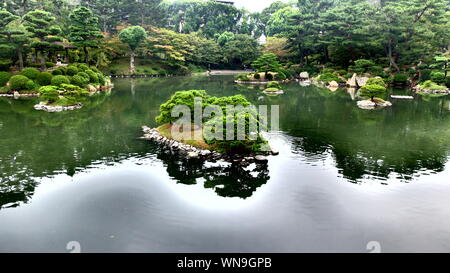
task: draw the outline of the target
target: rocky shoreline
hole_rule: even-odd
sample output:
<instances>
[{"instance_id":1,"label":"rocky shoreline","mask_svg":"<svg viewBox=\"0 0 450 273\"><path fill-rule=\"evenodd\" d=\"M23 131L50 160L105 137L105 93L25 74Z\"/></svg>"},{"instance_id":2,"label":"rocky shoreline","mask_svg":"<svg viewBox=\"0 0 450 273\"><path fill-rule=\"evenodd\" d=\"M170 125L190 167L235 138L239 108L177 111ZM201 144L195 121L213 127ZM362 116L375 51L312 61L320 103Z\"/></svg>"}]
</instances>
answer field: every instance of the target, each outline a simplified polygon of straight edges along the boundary
<instances>
[{"instance_id":1,"label":"rocky shoreline","mask_svg":"<svg viewBox=\"0 0 450 273\"><path fill-rule=\"evenodd\" d=\"M413 88L414 92L419 93L424 93L436 95L446 95L450 94L450 89L446 89L438 90L428 89L420 88L417 86Z\"/></svg>"},{"instance_id":2,"label":"rocky shoreline","mask_svg":"<svg viewBox=\"0 0 450 273\"><path fill-rule=\"evenodd\" d=\"M194 159L215 162L220 160L233 163L248 164L254 163L261 164L268 164L268 156L273 155L278 155L279 153L273 150L269 152L261 152L253 154L239 156L235 155L232 156L227 154L221 153L214 151L200 149L195 147L188 144L182 143L172 139L167 138L160 134L158 130L156 129L145 126L143 126L142 129L145 135L139 138L145 140L149 140L157 143L168 149L173 153L176 153L184 156L189 159Z\"/></svg>"},{"instance_id":3,"label":"rocky shoreline","mask_svg":"<svg viewBox=\"0 0 450 273\"><path fill-rule=\"evenodd\" d=\"M41 103L34 106L35 111L36 110L50 112L50 113L67 111L78 110L82 108L83 106L84 105L80 104L69 106L56 106L48 105L44 103Z\"/></svg>"},{"instance_id":4,"label":"rocky shoreline","mask_svg":"<svg viewBox=\"0 0 450 273\"><path fill-rule=\"evenodd\" d=\"M357 106L361 109L368 110L373 110L377 108L391 107L392 105L392 103L388 101L380 102L374 102L370 100L363 100L357 102Z\"/></svg>"}]
</instances>

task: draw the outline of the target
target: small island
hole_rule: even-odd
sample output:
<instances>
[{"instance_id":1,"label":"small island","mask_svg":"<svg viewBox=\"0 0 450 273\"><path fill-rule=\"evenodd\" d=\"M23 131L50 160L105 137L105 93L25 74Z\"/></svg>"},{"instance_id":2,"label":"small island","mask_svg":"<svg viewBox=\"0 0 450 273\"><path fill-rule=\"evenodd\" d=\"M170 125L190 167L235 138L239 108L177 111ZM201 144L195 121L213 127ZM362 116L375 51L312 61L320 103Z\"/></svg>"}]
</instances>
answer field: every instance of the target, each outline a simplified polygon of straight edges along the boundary
<instances>
[{"instance_id":1,"label":"small island","mask_svg":"<svg viewBox=\"0 0 450 273\"><path fill-rule=\"evenodd\" d=\"M190 159L219 160L247 163L257 162L262 163L268 163L266 156L279 154L276 150L271 149L267 141L263 138L261 131L265 129L259 118L257 111L253 111L250 103L244 96L240 95L225 97L216 97L208 95L204 90L177 91L167 102L161 105L160 114L155 120L162 126L155 128L143 127L144 135L142 139L152 140L168 148L172 151L180 153ZM209 118L203 119L201 125L190 123L181 126L177 123L177 119L172 117L173 110L180 106L189 108L192 114L200 107L204 112L207 108L223 111L223 116L216 113ZM234 127L231 140L224 140L229 138L230 134L227 130L229 123ZM239 131L239 125L243 125L244 132ZM257 126L252 130L251 121ZM246 110L239 109L242 105ZM199 98L202 104L198 105ZM178 133L175 137L172 132ZM238 124L242 121L246 124Z\"/></svg>"},{"instance_id":2,"label":"small island","mask_svg":"<svg viewBox=\"0 0 450 273\"><path fill-rule=\"evenodd\" d=\"M241 84L261 84L265 85L269 83L274 81L279 82L287 82L293 79L295 77L281 65L276 55L272 53L267 53L269 54L264 54L252 63L252 66L258 70L253 73L246 73L237 75L235 82Z\"/></svg>"}]
</instances>

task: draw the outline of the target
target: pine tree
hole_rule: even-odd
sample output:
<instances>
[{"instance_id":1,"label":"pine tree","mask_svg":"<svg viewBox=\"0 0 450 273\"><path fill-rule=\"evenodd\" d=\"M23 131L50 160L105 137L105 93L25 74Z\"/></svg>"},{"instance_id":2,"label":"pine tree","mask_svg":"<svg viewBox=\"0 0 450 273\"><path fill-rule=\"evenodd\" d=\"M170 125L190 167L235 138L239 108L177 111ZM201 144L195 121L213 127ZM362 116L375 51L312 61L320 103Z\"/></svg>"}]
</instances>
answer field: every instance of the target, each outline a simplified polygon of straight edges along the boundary
<instances>
[{"instance_id":1,"label":"pine tree","mask_svg":"<svg viewBox=\"0 0 450 273\"><path fill-rule=\"evenodd\" d=\"M16 52L19 63L19 69L22 70L24 66L23 53L23 49L24 45L28 42L28 38L26 34L23 26L17 21L20 17L16 16L5 10L0 10L0 44L4 47L8 47Z\"/></svg>"},{"instance_id":2,"label":"pine tree","mask_svg":"<svg viewBox=\"0 0 450 273\"><path fill-rule=\"evenodd\" d=\"M84 7L79 8L74 10L70 15L69 39L73 42L74 45L84 49L83 50L85 55L85 61L88 65L89 61L89 53L88 48L93 48L97 47L99 43L99 39L103 37L100 32L98 26L98 19L88 8Z\"/></svg>"},{"instance_id":3,"label":"pine tree","mask_svg":"<svg viewBox=\"0 0 450 273\"><path fill-rule=\"evenodd\" d=\"M56 49L61 49L62 47L53 43L56 41L61 41L62 39L57 36L61 31L61 30L58 26L54 25L55 19L50 13L45 11L40 10L36 10L27 13L23 19L26 30L30 33L32 38L36 38L37 41L32 42L30 46L40 53L41 57L41 69L42 71L46 70L46 54Z\"/></svg>"}]
</instances>

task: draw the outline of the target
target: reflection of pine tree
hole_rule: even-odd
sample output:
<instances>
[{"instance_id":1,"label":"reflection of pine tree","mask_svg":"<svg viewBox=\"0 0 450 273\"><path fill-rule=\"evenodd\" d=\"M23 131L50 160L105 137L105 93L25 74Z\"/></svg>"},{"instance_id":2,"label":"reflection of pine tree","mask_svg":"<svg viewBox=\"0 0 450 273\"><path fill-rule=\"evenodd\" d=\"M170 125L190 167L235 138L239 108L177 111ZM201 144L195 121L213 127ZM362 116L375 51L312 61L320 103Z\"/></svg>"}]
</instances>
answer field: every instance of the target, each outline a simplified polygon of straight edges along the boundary
<instances>
[{"instance_id":1,"label":"reflection of pine tree","mask_svg":"<svg viewBox=\"0 0 450 273\"><path fill-rule=\"evenodd\" d=\"M263 185L270 179L268 169L266 165L257 165L253 170L248 170L242 165L238 163L229 164L222 166L215 165L210 167L206 166L202 160L188 160L182 157L173 154L167 150L161 149L158 153L158 159L163 160L166 165L169 175L180 183L188 185L192 185L197 184L197 179L201 178L205 179L204 187L210 189L214 189L219 196L226 197L239 197L245 199L251 197L256 190Z\"/></svg>"}]
</instances>

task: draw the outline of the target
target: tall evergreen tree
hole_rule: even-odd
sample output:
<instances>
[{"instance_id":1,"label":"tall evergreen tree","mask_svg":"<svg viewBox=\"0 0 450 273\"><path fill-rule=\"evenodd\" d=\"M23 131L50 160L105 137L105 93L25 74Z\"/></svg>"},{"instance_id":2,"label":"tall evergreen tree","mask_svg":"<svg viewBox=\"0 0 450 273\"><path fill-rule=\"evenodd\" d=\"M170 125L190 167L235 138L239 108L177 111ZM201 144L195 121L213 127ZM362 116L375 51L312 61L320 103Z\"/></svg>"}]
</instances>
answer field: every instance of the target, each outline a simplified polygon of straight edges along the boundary
<instances>
[{"instance_id":1,"label":"tall evergreen tree","mask_svg":"<svg viewBox=\"0 0 450 273\"><path fill-rule=\"evenodd\" d=\"M132 74L136 72L135 61L136 50L147 37L146 30L139 26L133 26L122 30L119 34L119 36L120 40L128 45L130 49L130 73Z\"/></svg>"},{"instance_id":2,"label":"tall evergreen tree","mask_svg":"<svg viewBox=\"0 0 450 273\"><path fill-rule=\"evenodd\" d=\"M88 65L89 61L89 52L88 48L93 48L97 47L99 43L99 39L103 37L99 30L98 25L98 19L87 7L81 7L74 10L70 15L69 39L73 42L73 44L83 49L85 56L85 61Z\"/></svg>"},{"instance_id":3,"label":"tall evergreen tree","mask_svg":"<svg viewBox=\"0 0 450 273\"><path fill-rule=\"evenodd\" d=\"M30 12L25 15L23 19L25 28L31 35L31 37L36 39L36 41L32 42L30 46L40 53L41 59L41 70L46 70L46 54L53 50L61 49L61 45L54 44L55 41L61 41L62 39L57 36L61 31L60 27L54 24L55 18L48 12L40 10L36 10Z\"/></svg>"}]
</instances>

